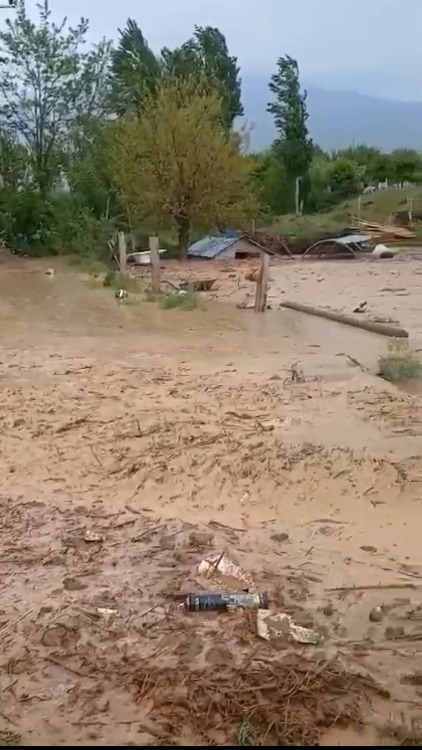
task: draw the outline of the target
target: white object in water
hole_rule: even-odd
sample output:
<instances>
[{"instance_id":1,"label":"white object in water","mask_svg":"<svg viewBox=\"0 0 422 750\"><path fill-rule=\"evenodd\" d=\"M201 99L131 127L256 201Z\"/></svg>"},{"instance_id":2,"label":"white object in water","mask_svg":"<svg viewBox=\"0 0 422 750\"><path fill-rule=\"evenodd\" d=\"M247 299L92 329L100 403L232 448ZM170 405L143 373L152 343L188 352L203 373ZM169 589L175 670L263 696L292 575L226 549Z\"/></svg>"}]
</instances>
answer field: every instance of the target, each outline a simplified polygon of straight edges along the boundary
<instances>
[{"instance_id":1,"label":"white object in water","mask_svg":"<svg viewBox=\"0 0 422 750\"><path fill-rule=\"evenodd\" d=\"M372 253L372 255L379 258L380 257L386 253L390 253L390 252L389 248L384 244L380 243L375 246L375 247Z\"/></svg>"},{"instance_id":2,"label":"white object in water","mask_svg":"<svg viewBox=\"0 0 422 750\"><path fill-rule=\"evenodd\" d=\"M131 253L127 256L127 260L130 261L136 265L151 265L151 258L150 251L141 251L139 252L135 252ZM158 254L162 255L166 253L168 249L160 249Z\"/></svg>"}]
</instances>

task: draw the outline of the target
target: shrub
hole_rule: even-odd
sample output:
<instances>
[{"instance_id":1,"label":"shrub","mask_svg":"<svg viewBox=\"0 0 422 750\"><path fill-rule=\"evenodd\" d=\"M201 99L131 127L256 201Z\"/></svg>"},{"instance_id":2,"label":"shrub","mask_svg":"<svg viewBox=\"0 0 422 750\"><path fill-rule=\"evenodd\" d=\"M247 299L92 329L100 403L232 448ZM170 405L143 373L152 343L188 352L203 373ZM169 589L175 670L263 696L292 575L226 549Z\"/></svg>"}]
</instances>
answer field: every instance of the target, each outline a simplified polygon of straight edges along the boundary
<instances>
[{"instance_id":1,"label":"shrub","mask_svg":"<svg viewBox=\"0 0 422 750\"><path fill-rule=\"evenodd\" d=\"M163 309L173 309L178 308L184 310L192 310L197 308L200 306L200 302L197 296L192 292L182 293L172 293L161 298L160 305Z\"/></svg>"},{"instance_id":2,"label":"shrub","mask_svg":"<svg viewBox=\"0 0 422 750\"><path fill-rule=\"evenodd\" d=\"M382 377L389 382L398 383L422 378L422 364L417 354L408 349L394 348L394 345L387 354L380 357L378 361L378 375Z\"/></svg>"}]
</instances>

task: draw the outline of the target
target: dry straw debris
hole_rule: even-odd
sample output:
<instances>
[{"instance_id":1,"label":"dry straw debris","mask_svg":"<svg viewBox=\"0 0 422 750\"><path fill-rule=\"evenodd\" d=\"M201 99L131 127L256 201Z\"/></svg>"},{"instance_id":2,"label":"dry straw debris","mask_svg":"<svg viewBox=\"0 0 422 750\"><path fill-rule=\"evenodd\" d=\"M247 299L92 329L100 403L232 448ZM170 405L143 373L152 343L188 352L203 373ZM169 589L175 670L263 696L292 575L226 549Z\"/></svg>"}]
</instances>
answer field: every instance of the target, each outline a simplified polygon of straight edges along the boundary
<instances>
[{"instance_id":1,"label":"dry straw debris","mask_svg":"<svg viewBox=\"0 0 422 750\"><path fill-rule=\"evenodd\" d=\"M258 746L271 745L315 746L324 732L336 725L360 725L362 721L362 704L372 694L385 694L371 679L360 674L350 673L337 664L292 655L280 660L250 664L236 670L181 671L169 668L138 671L134 679L138 687L137 702L155 706L150 717L159 721L166 741L171 742L180 733L180 727L188 727L196 738L206 744L211 744L212 732L222 731L229 744L245 744Z\"/></svg>"}]
</instances>

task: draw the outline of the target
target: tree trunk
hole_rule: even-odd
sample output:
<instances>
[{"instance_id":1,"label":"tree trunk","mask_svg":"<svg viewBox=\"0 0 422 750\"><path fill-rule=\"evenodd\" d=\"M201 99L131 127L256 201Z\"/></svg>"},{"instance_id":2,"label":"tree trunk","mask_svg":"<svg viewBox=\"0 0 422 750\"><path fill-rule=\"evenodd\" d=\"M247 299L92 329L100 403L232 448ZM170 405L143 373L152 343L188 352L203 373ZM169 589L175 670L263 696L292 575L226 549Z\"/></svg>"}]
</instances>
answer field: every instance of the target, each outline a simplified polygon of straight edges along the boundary
<instances>
[{"instance_id":1,"label":"tree trunk","mask_svg":"<svg viewBox=\"0 0 422 750\"><path fill-rule=\"evenodd\" d=\"M190 235L190 223L189 219L185 216L178 216L177 219L178 239L180 258L182 261L187 259Z\"/></svg>"}]
</instances>

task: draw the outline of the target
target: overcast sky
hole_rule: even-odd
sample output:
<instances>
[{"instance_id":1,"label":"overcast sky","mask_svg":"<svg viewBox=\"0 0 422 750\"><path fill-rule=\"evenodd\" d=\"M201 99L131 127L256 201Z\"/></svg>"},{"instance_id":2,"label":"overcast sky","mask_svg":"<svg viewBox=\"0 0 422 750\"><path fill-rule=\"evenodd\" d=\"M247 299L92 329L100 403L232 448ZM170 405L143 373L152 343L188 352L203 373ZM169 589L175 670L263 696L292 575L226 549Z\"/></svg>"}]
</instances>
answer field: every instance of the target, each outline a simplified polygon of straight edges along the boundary
<instances>
[{"instance_id":1,"label":"overcast sky","mask_svg":"<svg viewBox=\"0 0 422 750\"><path fill-rule=\"evenodd\" d=\"M90 36L93 41L102 37L117 38L117 28L123 28L128 17L135 18L152 47L157 50L164 46L175 46L189 37L195 24L218 26L225 34L231 51L238 56L240 65L245 71L271 74L278 56L287 53L298 60L303 76L309 81L335 88L354 88L363 92L398 98L422 98L422 0L304 0L50 0L50 7L58 19L65 15L74 22L82 15L90 19ZM35 8L36 0L27 0L27 8Z\"/></svg>"}]
</instances>

